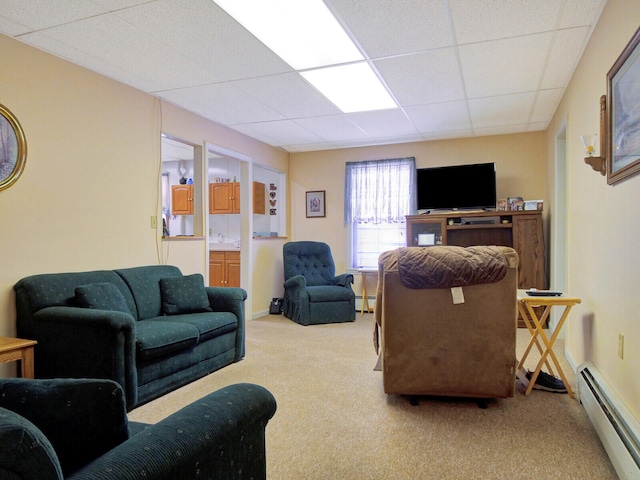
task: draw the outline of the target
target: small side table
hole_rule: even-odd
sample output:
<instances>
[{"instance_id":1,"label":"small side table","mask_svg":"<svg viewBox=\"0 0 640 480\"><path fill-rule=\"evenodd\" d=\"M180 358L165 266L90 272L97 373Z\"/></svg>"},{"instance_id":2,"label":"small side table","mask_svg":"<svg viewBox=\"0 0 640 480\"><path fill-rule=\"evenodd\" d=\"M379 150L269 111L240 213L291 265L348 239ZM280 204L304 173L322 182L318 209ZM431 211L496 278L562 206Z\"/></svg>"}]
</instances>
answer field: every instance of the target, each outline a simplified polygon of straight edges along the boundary
<instances>
[{"instance_id":1,"label":"small side table","mask_svg":"<svg viewBox=\"0 0 640 480\"><path fill-rule=\"evenodd\" d=\"M361 316L363 316L366 308L367 313L371 313L373 310L369 304L367 291L366 280L367 275L378 275L378 269L356 269L361 274L362 286L362 297L361 312Z\"/></svg>"},{"instance_id":2,"label":"small side table","mask_svg":"<svg viewBox=\"0 0 640 480\"><path fill-rule=\"evenodd\" d=\"M37 343L36 341L9 337L0 337L0 362L9 362L19 360L21 364L21 376L24 378L34 379L34 347Z\"/></svg>"},{"instance_id":3,"label":"small side table","mask_svg":"<svg viewBox=\"0 0 640 480\"><path fill-rule=\"evenodd\" d=\"M541 357L530 379L525 395L530 394L543 365L547 366L550 374L555 375L547 357L550 357L571 398L575 398L568 381L561 368L557 358L552 349L571 308L575 305L581 303L581 298L564 296L528 296L525 290L518 290L517 297L517 305L531 337L522 359L518 363L518 369L522 368L533 346L536 345ZM552 336L548 338L544 330L548 320L552 306L563 306L564 310ZM538 306L544 307L542 314L539 318L533 307ZM537 337L542 339L543 347Z\"/></svg>"}]
</instances>

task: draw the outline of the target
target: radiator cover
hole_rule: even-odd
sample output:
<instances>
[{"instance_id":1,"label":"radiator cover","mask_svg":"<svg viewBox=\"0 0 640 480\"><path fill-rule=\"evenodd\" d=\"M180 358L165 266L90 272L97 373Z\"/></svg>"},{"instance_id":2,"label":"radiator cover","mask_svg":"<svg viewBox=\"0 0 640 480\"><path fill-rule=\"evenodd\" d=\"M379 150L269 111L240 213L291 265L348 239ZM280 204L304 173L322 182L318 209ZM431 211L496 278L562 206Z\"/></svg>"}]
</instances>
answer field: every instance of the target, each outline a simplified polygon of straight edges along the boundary
<instances>
[{"instance_id":1,"label":"radiator cover","mask_svg":"<svg viewBox=\"0 0 640 480\"><path fill-rule=\"evenodd\" d=\"M620 479L640 479L640 450L638 440L640 432L640 425L591 362L586 362L578 368L577 380L579 397Z\"/></svg>"}]
</instances>

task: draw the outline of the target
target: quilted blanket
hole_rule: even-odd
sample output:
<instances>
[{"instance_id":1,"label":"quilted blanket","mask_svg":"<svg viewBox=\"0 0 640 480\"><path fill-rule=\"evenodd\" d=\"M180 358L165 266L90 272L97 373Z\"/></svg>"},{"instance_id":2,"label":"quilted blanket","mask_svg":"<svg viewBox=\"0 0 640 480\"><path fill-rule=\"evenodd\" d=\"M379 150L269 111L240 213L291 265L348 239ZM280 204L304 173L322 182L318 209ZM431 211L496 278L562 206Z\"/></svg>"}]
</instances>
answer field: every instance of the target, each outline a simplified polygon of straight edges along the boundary
<instances>
[{"instance_id":1,"label":"quilted blanket","mask_svg":"<svg viewBox=\"0 0 640 480\"><path fill-rule=\"evenodd\" d=\"M380 258L380 263L386 271L397 269L400 281L408 288L418 289L423 288L446 288L496 282L501 280L507 274L508 262L504 254L499 247L493 246L449 247L416 247L402 248L392 252L385 252L394 254Z\"/></svg>"}]
</instances>

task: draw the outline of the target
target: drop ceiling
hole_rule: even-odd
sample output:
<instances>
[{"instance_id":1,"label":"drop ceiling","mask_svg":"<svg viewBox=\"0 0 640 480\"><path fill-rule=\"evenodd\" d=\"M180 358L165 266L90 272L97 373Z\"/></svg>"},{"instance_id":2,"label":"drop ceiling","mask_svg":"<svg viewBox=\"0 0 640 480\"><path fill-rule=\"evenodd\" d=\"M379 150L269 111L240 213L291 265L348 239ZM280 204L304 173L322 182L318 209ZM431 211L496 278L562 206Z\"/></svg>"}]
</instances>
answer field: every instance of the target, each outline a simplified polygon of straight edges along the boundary
<instances>
[{"instance_id":1,"label":"drop ceiling","mask_svg":"<svg viewBox=\"0 0 640 480\"><path fill-rule=\"evenodd\" d=\"M0 33L141 90L266 143L291 152L295 152L546 130L607 0L325 0L397 101L399 108L378 111L344 114L292 69L210 0L85 0L81 1L21 0L0 0Z\"/></svg>"}]
</instances>

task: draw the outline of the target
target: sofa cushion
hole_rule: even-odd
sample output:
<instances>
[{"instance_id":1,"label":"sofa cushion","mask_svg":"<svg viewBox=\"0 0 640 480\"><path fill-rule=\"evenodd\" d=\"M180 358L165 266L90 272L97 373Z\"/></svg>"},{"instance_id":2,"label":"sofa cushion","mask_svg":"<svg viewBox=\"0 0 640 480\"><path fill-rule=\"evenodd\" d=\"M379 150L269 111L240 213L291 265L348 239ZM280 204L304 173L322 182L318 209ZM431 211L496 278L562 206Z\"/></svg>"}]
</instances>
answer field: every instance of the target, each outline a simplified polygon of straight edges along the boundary
<instances>
[{"instance_id":1,"label":"sofa cushion","mask_svg":"<svg viewBox=\"0 0 640 480\"><path fill-rule=\"evenodd\" d=\"M206 313L200 313L172 316L170 320L175 321L184 322L197 328L199 333L199 342L205 341L235 330L237 329L238 323L236 315L230 312L208 312Z\"/></svg>"},{"instance_id":2,"label":"sofa cushion","mask_svg":"<svg viewBox=\"0 0 640 480\"><path fill-rule=\"evenodd\" d=\"M136 322L136 347L137 361L147 361L166 356L194 347L199 342L199 334L198 329L194 326L185 322L167 321L163 320L164 316L156 319L150 319Z\"/></svg>"},{"instance_id":3,"label":"sofa cushion","mask_svg":"<svg viewBox=\"0 0 640 480\"><path fill-rule=\"evenodd\" d=\"M55 452L51 444L42 432L32 423L23 417L9 410L0 407L0 437L4 440L0 446L0 478L36 478L45 480L54 479L63 479L62 470ZM3 477L7 472L12 472L17 476Z\"/></svg>"},{"instance_id":4,"label":"sofa cushion","mask_svg":"<svg viewBox=\"0 0 640 480\"><path fill-rule=\"evenodd\" d=\"M84 308L89 308L114 311L119 311L130 314L131 313L121 292L113 283L101 282L76 287L75 292L75 297L77 305Z\"/></svg>"},{"instance_id":5,"label":"sofa cushion","mask_svg":"<svg viewBox=\"0 0 640 480\"><path fill-rule=\"evenodd\" d=\"M150 266L134 267L115 270L115 272L127 285L135 301L136 310L138 315L136 320L143 320L160 316L163 314L159 281L163 278L172 277L179 277L183 275L177 267L169 265L152 265Z\"/></svg>"},{"instance_id":6,"label":"sofa cushion","mask_svg":"<svg viewBox=\"0 0 640 480\"><path fill-rule=\"evenodd\" d=\"M177 277L168 277L160 280L160 288L162 300L162 310L165 315L171 315L195 313L208 312L212 311L208 297L204 285L204 280L202 274L192 274L192 275Z\"/></svg>"}]
</instances>

